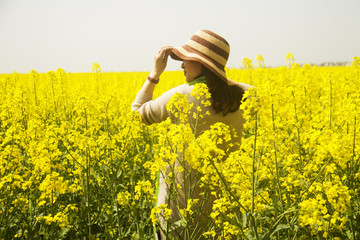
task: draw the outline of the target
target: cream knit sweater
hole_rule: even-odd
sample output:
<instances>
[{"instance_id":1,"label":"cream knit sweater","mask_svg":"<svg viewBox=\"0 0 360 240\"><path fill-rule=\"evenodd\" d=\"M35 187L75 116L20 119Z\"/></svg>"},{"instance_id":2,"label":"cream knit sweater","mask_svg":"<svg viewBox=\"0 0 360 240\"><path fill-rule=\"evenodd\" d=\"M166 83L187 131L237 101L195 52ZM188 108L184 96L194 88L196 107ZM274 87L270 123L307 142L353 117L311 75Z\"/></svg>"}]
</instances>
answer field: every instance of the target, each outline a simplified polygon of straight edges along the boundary
<instances>
[{"instance_id":1,"label":"cream knit sweater","mask_svg":"<svg viewBox=\"0 0 360 240\"><path fill-rule=\"evenodd\" d=\"M153 100L151 95L149 95L141 91L139 91L131 107L133 111L137 110L141 116L144 123L149 124L158 123L168 118L174 119L174 117L166 108L166 106L172 96L176 93L184 94L187 96L189 103L194 103L196 106L197 100L190 95L192 90L194 87L187 84L183 84L171 89L163 94L159 97ZM200 134L207 129L213 124L217 122L222 122L234 128L237 134L237 138L233 139L236 142L240 142L243 127L244 119L242 115L243 111L239 109L235 112L229 113L224 117L221 113L216 114L210 105L204 109L210 112L210 115L204 117L198 126L196 135ZM176 182L180 184L183 188L177 189L178 193L177 197L175 201L170 201L170 209L172 210L171 221L173 223L179 220L179 209L185 208L186 206L184 199L186 199L184 189L191 187L189 184L198 172L192 170L191 176L185 176L184 172L180 173L177 173ZM169 192L165 180L169 170L168 169L160 174L160 178L158 198L158 204L169 204ZM208 216L211 211L213 199L207 199L206 204L202 206L202 215L198 216L194 223L195 225L199 220L199 225L203 225L200 221L208 218ZM193 193L192 198L201 198L200 194L203 190L198 186ZM229 84L237 84L246 91L250 85L239 83L229 80ZM182 237L173 233L173 236L181 239ZM175 165L180 166L180 162L176 162ZM162 239L166 238L162 233ZM202 230L196 229L200 232Z\"/></svg>"},{"instance_id":2,"label":"cream knit sweater","mask_svg":"<svg viewBox=\"0 0 360 240\"><path fill-rule=\"evenodd\" d=\"M149 124L158 123L166 120L169 116L172 120L175 117L165 108L170 99L175 93L179 93L184 94L187 96L189 103L194 103L196 106L196 99L190 95L192 90L194 87L187 84L183 84L171 89L163 94L157 98L153 100L151 95L149 95L141 91L139 91L131 107L132 111L137 110L141 116L144 123ZM205 117L202 122L198 128L198 134L207 129L213 124L217 122L222 122L234 128L240 138L242 132L244 120L242 116L242 112L240 109L233 113L228 113L225 117L220 113L216 114L211 106L205 108L205 110L209 111L210 115ZM243 88L245 91L252 86L242 83L237 83L232 81L233 84L236 84Z\"/></svg>"}]
</instances>

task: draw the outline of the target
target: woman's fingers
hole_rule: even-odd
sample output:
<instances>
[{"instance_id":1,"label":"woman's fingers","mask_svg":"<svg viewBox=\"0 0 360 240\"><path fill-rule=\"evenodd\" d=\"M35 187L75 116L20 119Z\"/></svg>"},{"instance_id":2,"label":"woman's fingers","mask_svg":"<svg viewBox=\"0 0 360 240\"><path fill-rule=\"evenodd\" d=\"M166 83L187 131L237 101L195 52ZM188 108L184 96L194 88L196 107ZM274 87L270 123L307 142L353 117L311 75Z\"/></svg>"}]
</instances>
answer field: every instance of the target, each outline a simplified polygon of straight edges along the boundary
<instances>
[{"instance_id":1,"label":"woman's fingers","mask_svg":"<svg viewBox=\"0 0 360 240\"><path fill-rule=\"evenodd\" d=\"M164 46L160 48L158 52L159 53L163 51L171 50L173 47L171 46Z\"/></svg>"},{"instance_id":2,"label":"woman's fingers","mask_svg":"<svg viewBox=\"0 0 360 240\"><path fill-rule=\"evenodd\" d=\"M161 48L158 52L157 57L164 59L168 56L173 48L172 46L165 46Z\"/></svg>"},{"instance_id":3,"label":"woman's fingers","mask_svg":"<svg viewBox=\"0 0 360 240\"><path fill-rule=\"evenodd\" d=\"M155 56L154 69L153 67L152 75L156 78L158 78L165 69L167 64L167 58L170 54L170 53L173 48L172 46L165 46L161 48Z\"/></svg>"},{"instance_id":4,"label":"woman's fingers","mask_svg":"<svg viewBox=\"0 0 360 240\"><path fill-rule=\"evenodd\" d=\"M155 64L162 64L162 62L166 62L164 61L168 59L166 58L170 55L171 51L174 48L171 46L165 46L163 47L159 50L157 55L155 57Z\"/></svg>"}]
</instances>

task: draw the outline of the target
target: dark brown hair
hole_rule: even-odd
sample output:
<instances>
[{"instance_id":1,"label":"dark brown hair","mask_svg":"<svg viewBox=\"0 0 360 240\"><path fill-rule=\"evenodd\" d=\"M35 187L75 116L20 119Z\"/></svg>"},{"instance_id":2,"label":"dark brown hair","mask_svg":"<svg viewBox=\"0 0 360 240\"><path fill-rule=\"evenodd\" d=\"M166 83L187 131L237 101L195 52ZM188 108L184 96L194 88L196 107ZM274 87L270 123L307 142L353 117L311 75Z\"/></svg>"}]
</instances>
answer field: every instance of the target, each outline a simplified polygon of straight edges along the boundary
<instances>
[{"instance_id":1,"label":"dark brown hair","mask_svg":"<svg viewBox=\"0 0 360 240\"><path fill-rule=\"evenodd\" d=\"M244 90L240 87L236 85L232 85L230 86L219 77L207 68L203 66L202 74L206 77L207 81L207 85L209 89L211 96L211 105L215 112L216 113L222 113L224 117L230 112L235 112L239 107L243 98Z\"/></svg>"}]
</instances>

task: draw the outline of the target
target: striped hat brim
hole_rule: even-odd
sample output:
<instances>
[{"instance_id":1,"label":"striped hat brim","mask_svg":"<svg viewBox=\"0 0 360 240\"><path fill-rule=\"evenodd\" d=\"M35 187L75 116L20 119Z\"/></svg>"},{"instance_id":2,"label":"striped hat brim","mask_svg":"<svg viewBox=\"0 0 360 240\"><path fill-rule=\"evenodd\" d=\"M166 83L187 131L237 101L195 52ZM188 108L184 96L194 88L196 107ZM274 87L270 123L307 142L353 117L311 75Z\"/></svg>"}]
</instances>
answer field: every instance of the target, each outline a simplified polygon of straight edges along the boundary
<instances>
[{"instance_id":1,"label":"striped hat brim","mask_svg":"<svg viewBox=\"0 0 360 240\"><path fill-rule=\"evenodd\" d=\"M191 39L187 42L185 46L173 48L172 52L171 57L176 60L183 60L196 61L201 63L207 68L218 76L227 83L227 79L225 71L225 67L229 54L229 46L225 39L214 33L208 30L201 30L191 37Z\"/></svg>"},{"instance_id":2,"label":"striped hat brim","mask_svg":"<svg viewBox=\"0 0 360 240\"><path fill-rule=\"evenodd\" d=\"M171 56L174 60L184 61L184 60L201 62L200 63L202 64L211 71L213 72L220 77L223 81L227 82L227 78L226 75L225 70L218 67L213 63L207 59L203 57L202 58L199 54L187 51L184 47L175 47L177 48L173 48Z\"/></svg>"}]
</instances>

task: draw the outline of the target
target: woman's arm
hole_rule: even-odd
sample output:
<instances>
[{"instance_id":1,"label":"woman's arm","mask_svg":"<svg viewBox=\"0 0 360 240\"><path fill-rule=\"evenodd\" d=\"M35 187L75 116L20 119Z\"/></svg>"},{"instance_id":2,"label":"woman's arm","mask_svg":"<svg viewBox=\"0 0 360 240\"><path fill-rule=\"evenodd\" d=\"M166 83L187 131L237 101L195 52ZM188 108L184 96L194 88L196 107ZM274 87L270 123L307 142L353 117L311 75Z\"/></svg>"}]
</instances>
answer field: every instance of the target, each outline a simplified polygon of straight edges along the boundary
<instances>
[{"instance_id":1,"label":"woman's arm","mask_svg":"<svg viewBox=\"0 0 360 240\"><path fill-rule=\"evenodd\" d=\"M142 87L139 91L131 107L132 111L137 110L142 117L144 122L148 124L161 121L169 115L166 109L166 99L162 99L165 97L161 97L155 101L151 101L154 89L156 84L150 81L146 80ZM161 48L155 56L154 59L154 66L152 71L150 72L149 77L153 79L158 80L160 76L165 69L167 64L167 60L170 53L173 47L167 46Z\"/></svg>"},{"instance_id":2,"label":"woman's arm","mask_svg":"<svg viewBox=\"0 0 360 240\"><path fill-rule=\"evenodd\" d=\"M155 56L154 59L154 65L153 69L150 73L149 76L150 78L158 80L160 76L165 69L167 64L168 57L173 47L169 46L166 46L161 48ZM149 95L152 95L156 84L152 82L148 81L145 81L140 91Z\"/></svg>"}]
</instances>

